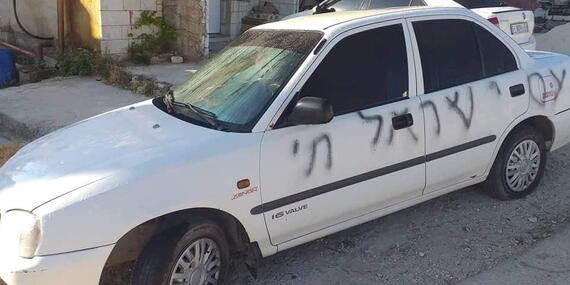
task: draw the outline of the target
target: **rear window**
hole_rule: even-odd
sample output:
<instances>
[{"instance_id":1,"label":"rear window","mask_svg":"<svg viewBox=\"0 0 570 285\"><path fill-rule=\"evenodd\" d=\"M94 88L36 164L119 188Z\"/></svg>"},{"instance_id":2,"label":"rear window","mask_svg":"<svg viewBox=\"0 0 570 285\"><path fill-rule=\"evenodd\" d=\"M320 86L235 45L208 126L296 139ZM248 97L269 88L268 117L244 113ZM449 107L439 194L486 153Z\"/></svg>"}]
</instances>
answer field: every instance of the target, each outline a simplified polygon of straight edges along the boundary
<instances>
[{"instance_id":1,"label":"rear window","mask_svg":"<svg viewBox=\"0 0 570 285\"><path fill-rule=\"evenodd\" d=\"M481 8L498 7L505 6L505 5L504 1L494 0L454 0L463 6L470 9Z\"/></svg>"},{"instance_id":2,"label":"rear window","mask_svg":"<svg viewBox=\"0 0 570 285\"><path fill-rule=\"evenodd\" d=\"M485 77L489 77L513 71L518 69L517 63L515 58L511 51L498 39L488 31L477 25L473 25L479 44L484 65Z\"/></svg>"},{"instance_id":3,"label":"rear window","mask_svg":"<svg viewBox=\"0 0 570 285\"><path fill-rule=\"evenodd\" d=\"M370 4L369 9L378 9L396 7L417 6L425 6L424 2L420 0L411 0L413 1L407 0L371 0Z\"/></svg>"}]
</instances>

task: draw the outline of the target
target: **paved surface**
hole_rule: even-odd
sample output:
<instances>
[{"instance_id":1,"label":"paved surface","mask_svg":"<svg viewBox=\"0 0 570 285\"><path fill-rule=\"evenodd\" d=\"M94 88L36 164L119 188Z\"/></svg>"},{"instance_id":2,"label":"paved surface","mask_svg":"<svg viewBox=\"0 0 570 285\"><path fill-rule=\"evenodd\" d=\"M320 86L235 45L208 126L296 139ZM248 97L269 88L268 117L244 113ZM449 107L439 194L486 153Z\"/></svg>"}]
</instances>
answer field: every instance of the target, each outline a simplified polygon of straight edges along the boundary
<instances>
[{"instance_id":1,"label":"paved surface","mask_svg":"<svg viewBox=\"0 0 570 285\"><path fill-rule=\"evenodd\" d=\"M542 50L560 53L570 55L570 23L558 26L546 33L537 34L535 35L537 42L537 49Z\"/></svg>"},{"instance_id":2,"label":"paved surface","mask_svg":"<svg viewBox=\"0 0 570 285\"><path fill-rule=\"evenodd\" d=\"M512 201L499 201L489 197L477 187L470 187L333 235L281 253L263 260L260 265L258 280L253 280L243 271L233 285L298 284L453 284L468 280L469 284L517 284L527 276L537 282L525 284L568 284L570 279L560 274L530 276L528 265L519 265L520 261L552 271L570 270L570 257L567 250L561 251L556 248L569 248L570 230L561 231L558 238L546 239L570 223L570 145L551 154L544 179L537 191L524 199ZM502 276L508 277L501 283L494 283ZM474 277L479 275L481 279L468 279ZM536 255L543 252L549 255Z\"/></svg>"},{"instance_id":3,"label":"paved surface","mask_svg":"<svg viewBox=\"0 0 570 285\"><path fill-rule=\"evenodd\" d=\"M191 75L195 73L197 69L201 66L201 63L183 63L181 64L164 64L160 65L140 66L133 66L125 68L131 73L139 75L143 75L156 78L156 80L171 83L177 86L185 82Z\"/></svg>"},{"instance_id":4,"label":"paved surface","mask_svg":"<svg viewBox=\"0 0 570 285\"><path fill-rule=\"evenodd\" d=\"M570 284L570 227L567 226L559 233L541 242L535 247L529 250L523 254L507 261L493 269L469 279L462 283L462 285L495 284L495 285L512 284L524 285L547 284Z\"/></svg>"},{"instance_id":5,"label":"paved surface","mask_svg":"<svg viewBox=\"0 0 570 285\"><path fill-rule=\"evenodd\" d=\"M7 145L11 143L11 141L7 136L0 134L0 147L4 146L2 145Z\"/></svg>"},{"instance_id":6,"label":"paved surface","mask_svg":"<svg viewBox=\"0 0 570 285\"><path fill-rule=\"evenodd\" d=\"M0 90L0 121L15 121L25 125L29 129L34 131L36 136L42 135L59 128L92 116L140 101L149 99L145 97L134 95L129 91L109 86L92 78L59 78ZM2 122L0 128L5 127L6 123Z\"/></svg>"}]
</instances>

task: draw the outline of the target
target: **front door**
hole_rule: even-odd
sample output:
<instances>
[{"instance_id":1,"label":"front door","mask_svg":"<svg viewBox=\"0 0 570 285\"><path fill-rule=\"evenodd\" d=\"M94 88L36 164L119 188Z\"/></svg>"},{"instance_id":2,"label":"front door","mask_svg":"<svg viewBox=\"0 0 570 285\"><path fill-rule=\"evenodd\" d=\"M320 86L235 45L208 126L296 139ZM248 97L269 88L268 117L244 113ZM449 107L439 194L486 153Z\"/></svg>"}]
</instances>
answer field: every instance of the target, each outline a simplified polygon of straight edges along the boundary
<instances>
[{"instance_id":1,"label":"front door","mask_svg":"<svg viewBox=\"0 0 570 285\"><path fill-rule=\"evenodd\" d=\"M401 20L380 25L353 30L329 41L294 91L296 95L274 129L265 133L261 149L261 187L263 204L253 209L252 215L264 214L272 243L276 245L331 227L360 216L421 195L425 185L424 140L424 122L419 99L409 92L415 88L410 49ZM287 126L287 113L298 99L303 97L319 97L327 99L333 105L335 116L330 123L319 125Z\"/></svg>"},{"instance_id":2,"label":"front door","mask_svg":"<svg viewBox=\"0 0 570 285\"><path fill-rule=\"evenodd\" d=\"M208 20L208 33L213 34L217 34L221 33L221 0L208 0L207 2Z\"/></svg>"},{"instance_id":3,"label":"front door","mask_svg":"<svg viewBox=\"0 0 570 285\"><path fill-rule=\"evenodd\" d=\"M426 119L426 142L427 182L426 193L440 190L483 177L487 168L491 165L494 152L500 142L501 137L511 123L527 110L529 102L526 73L518 68L517 59L508 46L487 29L471 19L423 19L412 20L412 25L417 42L423 75L423 88L425 94L420 96Z\"/></svg>"}]
</instances>

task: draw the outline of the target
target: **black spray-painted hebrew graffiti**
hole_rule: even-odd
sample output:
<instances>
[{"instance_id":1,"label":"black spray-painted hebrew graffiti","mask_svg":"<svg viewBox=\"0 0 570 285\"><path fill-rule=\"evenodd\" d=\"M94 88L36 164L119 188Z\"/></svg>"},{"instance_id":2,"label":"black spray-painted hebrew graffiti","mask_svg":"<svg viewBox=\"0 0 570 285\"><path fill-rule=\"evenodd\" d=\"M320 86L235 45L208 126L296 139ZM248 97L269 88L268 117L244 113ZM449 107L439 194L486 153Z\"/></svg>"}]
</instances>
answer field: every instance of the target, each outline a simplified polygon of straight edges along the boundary
<instances>
[{"instance_id":1,"label":"black spray-painted hebrew graffiti","mask_svg":"<svg viewBox=\"0 0 570 285\"><path fill-rule=\"evenodd\" d=\"M441 134L441 124L439 115L438 110L436 105L433 101L429 100L424 101L426 102L422 102L421 106L424 110L428 107L430 107L432 110L435 116L436 122L436 129L435 131L438 136Z\"/></svg>"},{"instance_id":2,"label":"black spray-painted hebrew graffiti","mask_svg":"<svg viewBox=\"0 0 570 285\"><path fill-rule=\"evenodd\" d=\"M499 84L495 81L491 81L489 85L489 89L493 90L494 89L496 90L498 95L501 96L502 94Z\"/></svg>"},{"instance_id":3,"label":"black spray-painted hebrew graffiti","mask_svg":"<svg viewBox=\"0 0 570 285\"><path fill-rule=\"evenodd\" d=\"M296 156L297 156L297 155L299 151L299 140L295 140L293 143L292 150L293 155Z\"/></svg>"},{"instance_id":4,"label":"black spray-painted hebrew graffiti","mask_svg":"<svg viewBox=\"0 0 570 285\"><path fill-rule=\"evenodd\" d=\"M542 99L543 94L535 94L534 92L532 80L536 78L543 88L543 90L547 90L547 84L544 76L539 73L535 72L528 75L527 79L530 91L529 92L531 99L537 103L542 104L546 103ZM556 82L558 86L553 95L553 99L555 102L562 91L565 83L566 75L566 71L564 68L560 77L552 70L549 71L552 77ZM553 89L554 87L550 88Z\"/></svg>"},{"instance_id":5,"label":"black spray-painted hebrew graffiti","mask_svg":"<svg viewBox=\"0 0 570 285\"><path fill-rule=\"evenodd\" d=\"M558 96L563 88L565 79L566 77L566 69L562 70L562 75L560 78L555 74L553 70L550 70L551 75L552 75L557 82L559 87L555 95L555 99L559 97Z\"/></svg>"},{"instance_id":6,"label":"black spray-painted hebrew graffiti","mask_svg":"<svg viewBox=\"0 0 570 285\"><path fill-rule=\"evenodd\" d=\"M463 123L465 129L469 130L472 125L475 113L475 105L474 94L472 86L468 86L468 96L464 96L469 100L469 105L468 109L460 107L460 92L456 90L453 96L445 96L446 101L449 109L455 112ZM549 88L555 90L554 99L555 101L561 93L566 80L566 70L564 69L560 74L556 74L553 70L549 70L550 74L546 76L536 72L530 73L527 77L528 87L530 90L528 93L533 100L541 104L545 104L542 99L543 94L534 94L533 85L533 80L538 80L538 84L542 84L543 90L548 90L545 77L551 77L556 83L558 88ZM306 177L312 174L316 164L318 150L322 144L326 149L326 157L325 166L329 171L333 166L332 140L329 134L323 133L313 139L310 145L310 159L309 164L305 171ZM365 124L376 123L376 128L370 144L375 147L380 143L384 126L384 117L381 115L367 115L360 111L356 114ZM427 109L431 111L436 122L435 132L438 136L442 133L443 123L441 120L437 104L431 100L422 100L421 107L424 112L424 115L427 119ZM488 90L495 91L498 96L503 96L504 87L496 81L489 81ZM299 140L294 140L292 146L292 153L294 157L300 155L301 143ZM390 133L387 141L389 145L393 144L395 133L394 127L390 127ZM412 128L405 128L416 143L420 140ZM407 108L400 112L392 111L394 117L409 113L409 109ZM551 80L550 84L555 84Z\"/></svg>"},{"instance_id":7,"label":"black spray-painted hebrew graffiti","mask_svg":"<svg viewBox=\"0 0 570 285\"><path fill-rule=\"evenodd\" d=\"M330 137L328 134L321 134L321 135L313 140L312 145L311 152L311 156L309 166L306 171L306 175L309 176L311 175L316 162L316 159L318 150L318 146L323 143L324 143L327 149L327 154L326 167L329 171L331 169L333 164L332 159L332 145Z\"/></svg>"},{"instance_id":8,"label":"black spray-painted hebrew graffiti","mask_svg":"<svg viewBox=\"0 0 570 285\"><path fill-rule=\"evenodd\" d=\"M372 146L376 146L379 142L383 125L383 117L380 115L373 115L367 116L360 111L357 113L360 118L366 122L364 123L368 123L376 121L377 123L377 127L376 132L372 140Z\"/></svg>"},{"instance_id":9,"label":"black spray-painted hebrew graffiti","mask_svg":"<svg viewBox=\"0 0 570 285\"><path fill-rule=\"evenodd\" d=\"M459 107L459 93L455 92L453 101L450 97L446 97L446 99L449 105L449 108L454 110L460 117L465 125L466 129L470 129L473 118L474 112L474 97L472 87L469 87L469 91L470 109L468 117L463 110Z\"/></svg>"}]
</instances>

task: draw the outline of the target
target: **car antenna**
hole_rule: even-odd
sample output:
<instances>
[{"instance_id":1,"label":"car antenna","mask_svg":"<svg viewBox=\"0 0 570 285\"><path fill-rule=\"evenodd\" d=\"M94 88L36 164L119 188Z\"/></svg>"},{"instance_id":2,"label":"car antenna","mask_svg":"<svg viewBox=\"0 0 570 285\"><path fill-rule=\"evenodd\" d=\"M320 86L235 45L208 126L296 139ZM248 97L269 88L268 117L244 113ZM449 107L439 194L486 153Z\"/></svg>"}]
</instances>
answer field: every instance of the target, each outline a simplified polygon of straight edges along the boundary
<instances>
[{"instance_id":1,"label":"car antenna","mask_svg":"<svg viewBox=\"0 0 570 285\"><path fill-rule=\"evenodd\" d=\"M339 1L340 0L325 0L321 2L315 7L315 10L313 14L313 15L318 14L333 12L337 11L334 8L330 7L329 6Z\"/></svg>"}]
</instances>

